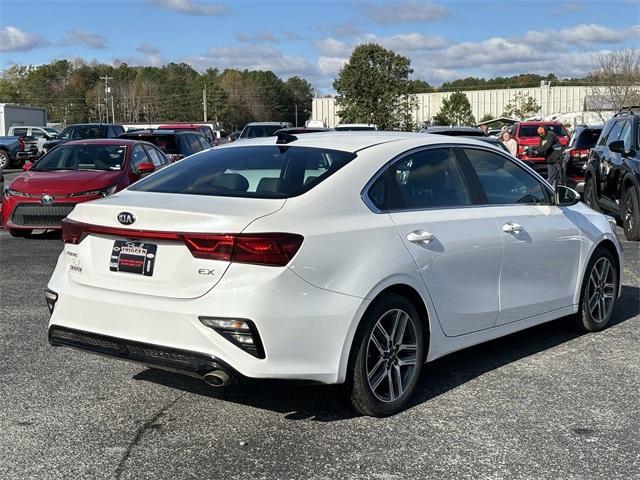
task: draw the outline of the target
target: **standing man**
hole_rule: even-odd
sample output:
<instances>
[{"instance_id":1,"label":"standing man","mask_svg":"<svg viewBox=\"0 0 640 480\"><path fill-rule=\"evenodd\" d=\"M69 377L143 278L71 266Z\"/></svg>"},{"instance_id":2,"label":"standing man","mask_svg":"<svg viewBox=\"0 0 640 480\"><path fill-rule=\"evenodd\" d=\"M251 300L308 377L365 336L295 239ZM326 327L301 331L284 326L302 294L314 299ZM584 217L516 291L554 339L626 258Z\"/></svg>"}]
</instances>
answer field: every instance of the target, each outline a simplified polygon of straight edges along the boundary
<instances>
[{"instance_id":1,"label":"standing man","mask_svg":"<svg viewBox=\"0 0 640 480\"><path fill-rule=\"evenodd\" d=\"M547 165L548 170L547 181L555 188L559 181L561 182L562 160L562 147L556 135L547 125L547 127L539 126L537 132L541 139L540 146L534 147L537 154L544 157Z\"/></svg>"}]
</instances>

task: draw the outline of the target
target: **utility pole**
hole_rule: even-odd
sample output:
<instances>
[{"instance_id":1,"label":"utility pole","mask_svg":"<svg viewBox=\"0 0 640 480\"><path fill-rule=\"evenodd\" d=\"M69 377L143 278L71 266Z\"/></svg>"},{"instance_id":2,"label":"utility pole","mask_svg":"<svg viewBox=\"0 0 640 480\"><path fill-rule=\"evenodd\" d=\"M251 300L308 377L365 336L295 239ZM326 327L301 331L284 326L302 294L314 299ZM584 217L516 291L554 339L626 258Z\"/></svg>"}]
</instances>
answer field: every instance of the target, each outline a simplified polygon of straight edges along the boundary
<instances>
[{"instance_id":1,"label":"utility pole","mask_svg":"<svg viewBox=\"0 0 640 480\"><path fill-rule=\"evenodd\" d=\"M204 122L207 122L207 87L205 82L203 92L203 118Z\"/></svg>"},{"instance_id":2,"label":"utility pole","mask_svg":"<svg viewBox=\"0 0 640 480\"><path fill-rule=\"evenodd\" d=\"M109 81L113 79L113 77L108 76L99 77L104 81L105 93L105 108L106 120L105 124L109 122L108 111L108 97L110 90L109 85ZM112 117L113 115L113 102L112 104Z\"/></svg>"},{"instance_id":3,"label":"utility pole","mask_svg":"<svg viewBox=\"0 0 640 480\"><path fill-rule=\"evenodd\" d=\"M297 102L296 100L294 111L295 109L295 126L298 127L298 109Z\"/></svg>"}]
</instances>

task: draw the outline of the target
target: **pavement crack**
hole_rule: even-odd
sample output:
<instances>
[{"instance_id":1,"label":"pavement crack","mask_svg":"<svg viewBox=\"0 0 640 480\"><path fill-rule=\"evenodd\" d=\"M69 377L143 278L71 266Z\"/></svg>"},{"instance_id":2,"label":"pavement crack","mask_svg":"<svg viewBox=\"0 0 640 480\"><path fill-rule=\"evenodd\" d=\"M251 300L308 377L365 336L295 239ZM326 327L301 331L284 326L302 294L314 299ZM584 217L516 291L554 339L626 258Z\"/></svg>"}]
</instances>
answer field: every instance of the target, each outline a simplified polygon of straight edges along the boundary
<instances>
[{"instance_id":1,"label":"pavement crack","mask_svg":"<svg viewBox=\"0 0 640 480\"><path fill-rule=\"evenodd\" d=\"M134 448L140 443L146 432L150 429L156 428L156 423L185 395L179 395L175 398L166 404L152 416L141 424L137 429L134 438L129 443L124 453L117 466L115 473L115 478L120 479L125 470L126 464L131 455Z\"/></svg>"}]
</instances>

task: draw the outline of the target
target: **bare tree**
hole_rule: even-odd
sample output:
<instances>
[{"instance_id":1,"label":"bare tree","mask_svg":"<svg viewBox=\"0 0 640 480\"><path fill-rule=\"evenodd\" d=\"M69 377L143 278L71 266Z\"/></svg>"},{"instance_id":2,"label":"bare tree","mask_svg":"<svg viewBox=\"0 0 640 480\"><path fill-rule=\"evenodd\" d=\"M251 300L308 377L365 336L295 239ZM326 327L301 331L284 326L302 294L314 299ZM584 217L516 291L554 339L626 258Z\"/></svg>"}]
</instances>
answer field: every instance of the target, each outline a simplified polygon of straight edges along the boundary
<instances>
[{"instance_id":1,"label":"bare tree","mask_svg":"<svg viewBox=\"0 0 640 480\"><path fill-rule=\"evenodd\" d=\"M616 50L598 55L596 68L589 76L591 100L588 105L590 110L610 110L616 111L625 106L640 106L640 49L636 48Z\"/></svg>"}]
</instances>

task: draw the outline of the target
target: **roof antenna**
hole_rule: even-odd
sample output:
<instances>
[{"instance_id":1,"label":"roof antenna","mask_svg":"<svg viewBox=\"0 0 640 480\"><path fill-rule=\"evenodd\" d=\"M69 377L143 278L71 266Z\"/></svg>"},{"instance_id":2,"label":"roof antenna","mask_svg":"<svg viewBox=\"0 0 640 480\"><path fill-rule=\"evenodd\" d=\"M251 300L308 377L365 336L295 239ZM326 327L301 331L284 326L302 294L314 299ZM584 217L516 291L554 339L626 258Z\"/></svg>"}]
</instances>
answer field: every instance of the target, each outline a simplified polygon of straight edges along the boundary
<instances>
[{"instance_id":1,"label":"roof antenna","mask_svg":"<svg viewBox=\"0 0 640 480\"><path fill-rule=\"evenodd\" d=\"M278 145L287 144L292 142L298 140L298 137L295 136L290 134L285 131L281 131L277 133L278 140L277 138L276 144Z\"/></svg>"}]
</instances>

